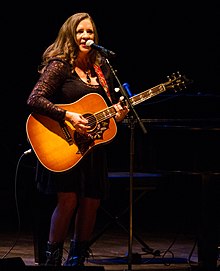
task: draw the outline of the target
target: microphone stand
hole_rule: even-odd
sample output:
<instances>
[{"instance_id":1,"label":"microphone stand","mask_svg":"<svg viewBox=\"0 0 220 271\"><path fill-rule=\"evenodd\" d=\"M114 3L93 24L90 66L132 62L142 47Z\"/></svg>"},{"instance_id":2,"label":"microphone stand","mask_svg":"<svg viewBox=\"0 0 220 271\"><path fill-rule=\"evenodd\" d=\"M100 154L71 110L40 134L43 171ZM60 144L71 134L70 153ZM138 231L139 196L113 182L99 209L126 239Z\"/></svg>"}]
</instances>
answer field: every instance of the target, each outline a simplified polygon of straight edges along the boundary
<instances>
[{"instance_id":1,"label":"microphone stand","mask_svg":"<svg viewBox=\"0 0 220 271\"><path fill-rule=\"evenodd\" d=\"M106 57L106 61L119 85L119 89L121 93L126 100L129 108L131 110L132 114L129 119L129 124L131 132L130 141L130 170L129 174L130 178L129 185L129 234L128 255L128 269L126 270L131 271L132 269L132 255L133 235L133 183L134 163L134 132L135 122L137 121L142 129L143 133L146 134L147 132L145 128L143 123L139 117L131 102L127 93L120 82L120 81L117 76L108 59Z\"/></svg>"}]
</instances>

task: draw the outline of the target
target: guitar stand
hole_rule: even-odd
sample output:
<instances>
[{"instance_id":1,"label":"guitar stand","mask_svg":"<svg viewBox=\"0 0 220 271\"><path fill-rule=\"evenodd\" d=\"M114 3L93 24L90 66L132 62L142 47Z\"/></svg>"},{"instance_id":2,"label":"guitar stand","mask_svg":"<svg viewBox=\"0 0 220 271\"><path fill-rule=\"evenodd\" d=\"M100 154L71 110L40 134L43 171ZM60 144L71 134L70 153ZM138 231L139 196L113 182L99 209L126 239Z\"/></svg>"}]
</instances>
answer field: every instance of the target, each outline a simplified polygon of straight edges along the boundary
<instances>
[{"instance_id":1,"label":"guitar stand","mask_svg":"<svg viewBox=\"0 0 220 271\"><path fill-rule=\"evenodd\" d=\"M134 134L135 120L134 122L132 115L129 120L128 125L129 126L131 131L130 135L130 162L129 183L129 206L126 208L119 214L115 216L113 215L108 211L105 208L101 207L101 208L111 219L112 220L107 223L106 223L102 229L90 240L90 246L102 235L111 224L115 222L117 224L126 232L129 234L128 245L128 270L132 270L132 264L135 260L133 256L134 256L132 252L133 238L134 238L143 246L142 251L146 252L155 256L160 256L160 251L154 249L150 247L132 230L133 228L133 204L143 197L143 196L146 192L147 191L143 191L133 202L133 182L134 174L133 170L134 160ZM119 221L120 219L128 210L129 212L129 230Z\"/></svg>"}]
</instances>

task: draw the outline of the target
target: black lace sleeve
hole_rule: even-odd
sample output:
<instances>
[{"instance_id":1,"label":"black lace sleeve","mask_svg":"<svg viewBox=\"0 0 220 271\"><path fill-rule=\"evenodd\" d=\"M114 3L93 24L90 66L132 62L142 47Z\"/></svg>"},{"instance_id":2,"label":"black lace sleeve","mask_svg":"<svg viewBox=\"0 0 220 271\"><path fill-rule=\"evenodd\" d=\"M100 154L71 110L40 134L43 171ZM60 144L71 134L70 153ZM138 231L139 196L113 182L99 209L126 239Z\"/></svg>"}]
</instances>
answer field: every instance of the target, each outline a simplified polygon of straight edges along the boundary
<instances>
[{"instance_id":1,"label":"black lace sleeve","mask_svg":"<svg viewBox=\"0 0 220 271\"><path fill-rule=\"evenodd\" d=\"M38 81L34 87L27 100L27 104L32 111L40 114L45 115L57 121L63 121L65 117L65 110L55 105L52 101L59 91L61 87L68 75L70 71L69 64L59 60L52 60L48 65L45 70L41 75Z\"/></svg>"}]
</instances>

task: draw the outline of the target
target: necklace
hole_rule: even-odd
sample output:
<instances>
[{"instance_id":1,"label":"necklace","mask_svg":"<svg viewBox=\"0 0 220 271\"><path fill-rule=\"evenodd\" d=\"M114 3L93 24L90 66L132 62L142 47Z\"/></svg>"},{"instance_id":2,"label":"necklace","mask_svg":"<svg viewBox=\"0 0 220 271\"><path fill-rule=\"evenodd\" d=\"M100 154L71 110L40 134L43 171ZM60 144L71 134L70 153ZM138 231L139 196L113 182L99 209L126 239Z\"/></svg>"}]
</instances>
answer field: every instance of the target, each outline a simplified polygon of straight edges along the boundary
<instances>
[{"instance_id":1,"label":"necklace","mask_svg":"<svg viewBox=\"0 0 220 271\"><path fill-rule=\"evenodd\" d=\"M91 79L89 75L89 71L85 71L87 83L90 84L91 83Z\"/></svg>"}]
</instances>

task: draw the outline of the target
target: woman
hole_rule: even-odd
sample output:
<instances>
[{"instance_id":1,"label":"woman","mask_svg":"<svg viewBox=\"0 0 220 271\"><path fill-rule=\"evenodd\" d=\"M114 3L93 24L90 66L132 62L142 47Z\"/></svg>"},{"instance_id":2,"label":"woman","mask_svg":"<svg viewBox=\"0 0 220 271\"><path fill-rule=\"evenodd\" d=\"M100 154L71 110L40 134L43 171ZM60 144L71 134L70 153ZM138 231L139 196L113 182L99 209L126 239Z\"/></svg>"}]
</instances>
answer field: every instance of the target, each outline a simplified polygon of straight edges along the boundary
<instances>
[{"instance_id":1,"label":"woman","mask_svg":"<svg viewBox=\"0 0 220 271\"><path fill-rule=\"evenodd\" d=\"M114 117L116 122L122 121L129 111L128 107L115 100L114 83L114 78L106 61L99 52L85 45L88 40L92 40L96 45L98 42L98 34L94 21L88 13L76 13L68 18L64 23L60 29L57 38L44 52L42 58L42 64L39 69L40 75L38 82L35 85L27 100L27 104L33 112L47 116L58 122L69 121L78 133L86 137L90 136L88 132L89 127L88 120L83 115L60 108L57 104L67 104L77 101L86 94L93 93L97 93L101 95L109 106L113 105L116 113ZM73 169L60 173L50 171L45 168L39 163L38 177L39 189L48 192L48 191L57 193L57 204L52 214L46 254L47 258L46 265L51 265L58 266L62 265L63 247L66 238L73 218L75 219L73 225L71 242L67 260L63 264L67 266L83 266L84 262L89 250L89 241L95 225L97 210L100 205L100 200L106 198L108 190L106 158L105 147L101 144L84 157Z\"/></svg>"}]
</instances>

